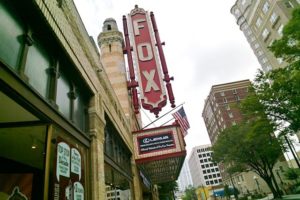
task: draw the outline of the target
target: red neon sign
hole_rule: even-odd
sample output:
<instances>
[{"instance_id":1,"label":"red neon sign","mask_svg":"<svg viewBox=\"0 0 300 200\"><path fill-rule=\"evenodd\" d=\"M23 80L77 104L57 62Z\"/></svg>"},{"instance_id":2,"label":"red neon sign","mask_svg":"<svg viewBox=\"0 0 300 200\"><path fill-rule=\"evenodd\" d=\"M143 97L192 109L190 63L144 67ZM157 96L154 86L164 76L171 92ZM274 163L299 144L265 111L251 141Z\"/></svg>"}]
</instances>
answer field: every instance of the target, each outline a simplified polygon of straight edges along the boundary
<instances>
[{"instance_id":1,"label":"red neon sign","mask_svg":"<svg viewBox=\"0 0 300 200\"><path fill-rule=\"evenodd\" d=\"M129 15L129 20L130 24L129 26L131 34L133 37L133 49L134 57L138 72L139 85L141 90L140 93L140 97L143 108L149 110L157 115L166 104L167 98L163 82L160 64L155 46L155 39L152 33L151 21L148 12L147 12L140 8L136 7Z\"/></svg>"}]
</instances>

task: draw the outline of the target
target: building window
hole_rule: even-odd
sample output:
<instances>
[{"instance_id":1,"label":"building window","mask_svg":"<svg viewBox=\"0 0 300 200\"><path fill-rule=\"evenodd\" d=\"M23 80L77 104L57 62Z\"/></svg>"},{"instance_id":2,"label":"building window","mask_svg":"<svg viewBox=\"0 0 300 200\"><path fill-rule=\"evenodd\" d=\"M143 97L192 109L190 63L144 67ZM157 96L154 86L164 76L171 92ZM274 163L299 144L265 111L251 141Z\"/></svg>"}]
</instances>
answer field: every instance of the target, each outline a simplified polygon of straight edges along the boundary
<instances>
[{"instance_id":1,"label":"building window","mask_svg":"<svg viewBox=\"0 0 300 200\"><path fill-rule=\"evenodd\" d=\"M286 7L289 8L294 8L294 5L290 2L292 1L289 1L285 2Z\"/></svg>"},{"instance_id":2,"label":"building window","mask_svg":"<svg viewBox=\"0 0 300 200\"><path fill-rule=\"evenodd\" d=\"M277 60L278 64L282 64L283 60L283 58L279 57L281 58L277 58Z\"/></svg>"},{"instance_id":3,"label":"building window","mask_svg":"<svg viewBox=\"0 0 300 200\"><path fill-rule=\"evenodd\" d=\"M225 103L227 103L227 100L225 96L223 99L224 104Z\"/></svg>"},{"instance_id":4,"label":"building window","mask_svg":"<svg viewBox=\"0 0 300 200\"><path fill-rule=\"evenodd\" d=\"M203 174L206 174L206 170L203 170Z\"/></svg>"},{"instance_id":5,"label":"building window","mask_svg":"<svg viewBox=\"0 0 300 200\"><path fill-rule=\"evenodd\" d=\"M262 9L264 14L266 14L269 10L270 6L268 2L265 2L264 6L263 4L263 9Z\"/></svg>"},{"instance_id":6,"label":"building window","mask_svg":"<svg viewBox=\"0 0 300 200\"><path fill-rule=\"evenodd\" d=\"M259 16L256 21L256 27L259 28L260 27L262 23L262 20Z\"/></svg>"},{"instance_id":7,"label":"building window","mask_svg":"<svg viewBox=\"0 0 300 200\"><path fill-rule=\"evenodd\" d=\"M263 51L262 50L258 50L257 53L258 56L262 56L263 55Z\"/></svg>"},{"instance_id":8,"label":"building window","mask_svg":"<svg viewBox=\"0 0 300 200\"><path fill-rule=\"evenodd\" d=\"M273 12L270 18L270 21L273 26L275 23L276 23L279 18L279 16L274 12Z\"/></svg>"},{"instance_id":9,"label":"building window","mask_svg":"<svg viewBox=\"0 0 300 200\"><path fill-rule=\"evenodd\" d=\"M264 64L268 62L268 60L265 56L264 58L262 58L261 62Z\"/></svg>"},{"instance_id":10,"label":"building window","mask_svg":"<svg viewBox=\"0 0 300 200\"><path fill-rule=\"evenodd\" d=\"M268 37L270 33L270 32L266 27L262 33L262 36L265 41Z\"/></svg>"},{"instance_id":11,"label":"building window","mask_svg":"<svg viewBox=\"0 0 300 200\"><path fill-rule=\"evenodd\" d=\"M280 36L282 36L284 26L285 25L281 24L278 29L277 31Z\"/></svg>"},{"instance_id":12,"label":"building window","mask_svg":"<svg viewBox=\"0 0 300 200\"><path fill-rule=\"evenodd\" d=\"M221 97L222 96L225 96L224 92L220 92Z\"/></svg>"}]
</instances>

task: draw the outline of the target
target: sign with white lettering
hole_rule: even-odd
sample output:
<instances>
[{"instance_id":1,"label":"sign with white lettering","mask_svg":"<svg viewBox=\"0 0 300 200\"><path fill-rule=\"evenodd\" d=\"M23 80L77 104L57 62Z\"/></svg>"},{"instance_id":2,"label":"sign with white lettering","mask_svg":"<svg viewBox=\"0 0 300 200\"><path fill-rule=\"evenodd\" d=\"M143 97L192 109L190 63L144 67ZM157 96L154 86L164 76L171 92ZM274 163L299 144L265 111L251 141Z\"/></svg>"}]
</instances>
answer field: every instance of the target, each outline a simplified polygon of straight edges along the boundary
<instances>
[{"instance_id":1,"label":"sign with white lettering","mask_svg":"<svg viewBox=\"0 0 300 200\"><path fill-rule=\"evenodd\" d=\"M74 200L84 200L84 189L81 183L79 182L75 182L74 185L74 189L73 187L74 191Z\"/></svg>"},{"instance_id":2,"label":"sign with white lettering","mask_svg":"<svg viewBox=\"0 0 300 200\"><path fill-rule=\"evenodd\" d=\"M57 163L56 170L56 176L58 181L60 181L60 176L69 177L70 177L70 146L63 142L59 142L57 146L57 160L56 165Z\"/></svg>"},{"instance_id":3,"label":"sign with white lettering","mask_svg":"<svg viewBox=\"0 0 300 200\"><path fill-rule=\"evenodd\" d=\"M160 63L158 58L157 51L155 44L155 40L152 27L150 18L148 12L147 12L140 8L136 7L129 15L129 29L131 34L133 38L133 52L138 73L140 91L141 91L140 95L141 101L143 108L149 110L158 116L159 111L161 111L162 107L166 105L167 98L163 82Z\"/></svg>"},{"instance_id":4,"label":"sign with white lettering","mask_svg":"<svg viewBox=\"0 0 300 200\"><path fill-rule=\"evenodd\" d=\"M165 132L158 134L154 135L150 135L138 137L137 139L139 151L140 154L149 153L155 151L163 150L173 148L175 148L175 144L172 132Z\"/></svg>"},{"instance_id":5,"label":"sign with white lettering","mask_svg":"<svg viewBox=\"0 0 300 200\"><path fill-rule=\"evenodd\" d=\"M80 154L78 150L74 148L72 148L71 151L71 172L75 174L79 175L79 181L81 178L81 158Z\"/></svg>"},{"instance_id":6,"label":"sign with white lettering","mask_svg":"<svg viewBox=\"0 0 300 200\"><path fill-rule=\"evenodd\" d=\"M64 140L59 137L56 139L57 143L56 150L55 169L55 173L53 174L55 178L53 188L53 193L50 199L59 200L84 200L84 158L80 152L80 148L78 144L72 144L71 141Z\"/></svg>"}]
</instances>

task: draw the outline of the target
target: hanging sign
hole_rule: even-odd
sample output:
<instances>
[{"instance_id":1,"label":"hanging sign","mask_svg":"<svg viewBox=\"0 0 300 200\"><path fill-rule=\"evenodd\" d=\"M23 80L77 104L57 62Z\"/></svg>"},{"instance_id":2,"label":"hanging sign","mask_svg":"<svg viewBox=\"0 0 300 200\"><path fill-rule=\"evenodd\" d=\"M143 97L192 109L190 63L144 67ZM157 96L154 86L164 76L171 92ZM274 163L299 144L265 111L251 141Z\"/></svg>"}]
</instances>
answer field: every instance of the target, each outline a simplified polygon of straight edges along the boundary
<instances>
[{"instance_id":1,"label":"hanging sign","mask_svg":"<svg viewBox=\"0 0 300 200\"><path fill-rule=\"evenodd\" d=\"M129 31L132 36L133 40L133 52L139 81L140 93L140 97L143 108L149 110L157 115L166 104L167 98L164 86L162 77L161 68L158 57L157 52L155 45L155 40L154 35L151 24L151 20L148 13L143 9L139 8L136 6L129 15Z\"/></svg>"}]
</instances>

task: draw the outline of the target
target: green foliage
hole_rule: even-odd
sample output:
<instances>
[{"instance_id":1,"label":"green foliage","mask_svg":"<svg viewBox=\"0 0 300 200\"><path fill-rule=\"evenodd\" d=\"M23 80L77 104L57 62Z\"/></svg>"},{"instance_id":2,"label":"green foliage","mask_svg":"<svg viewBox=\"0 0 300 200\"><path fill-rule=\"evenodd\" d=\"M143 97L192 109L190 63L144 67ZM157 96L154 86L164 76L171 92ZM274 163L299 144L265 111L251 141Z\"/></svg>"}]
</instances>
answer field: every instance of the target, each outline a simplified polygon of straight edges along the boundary
<instances>
[{"instance_id":1,"label":"green foliage","mask_svg":"<svg viewBox=\"0 0 300 200\"><path fill-rule=\"evenodd\" d=\"M275 40L271 46L270 49L275 55L276 57L280 57L284 59L286 61L290 63L299 62L300 54L300 43L299 45L300 37L300 8L296 8L293 12L291 20L285 26L283 30L283 35L279 40Z\"/></svg>"},{"instance_id":2,"label":"green foliage","mask_svg":"<svg viewBox=\"0 0 300 200\"><path fill-rule=\"evenodd\" d=\"M293 13L291 19L283 30L283 37L275 41L270 48L276 57L284 59L289 64L285 68L275 69L267 73L259 71L255 78L254 88L260 101L266 109L266 113L277 127L278 130L283 134L294 133L300 130L300 57L300 8L296 8Z\"/></svg>"},{"instance_id":3,"label":"green foliage","mask_svg":"<svg viewBox=\"0 0 300 200\"><path fill-rule=\"evenodd\" d=\"M300 176L300 169L289 168L286 172L285 170L284 177L285 175L286 179L294 181L298 181L297 180Z\"/></svg>"},{"instance_id":4,"label":"green foliage","mask_svg":"<svg viewBox=\"0 0 300 200\"><path fill-rule=\"evenodd\" d=\"M182 199L185 200L197 200L196 189L194 187L190 186L187 188L186 187L185 193Z\"/></svg>"},{"instance_id":5,"label":"green foliage","mask_svg":"<svg viewBox=\"0 0 300 200\"><path fill-rule=\"evenodd\" d=\"M222 162L228 170L225 170L230 174L237 172L243 172L245 169L250 170L255 172L266 181L275 196L279 195L278 194L271 181L272 177L271 171L279 157L282 155L281 140L278 140L274 135L274 125L268 118L264 110L264 106L260 103L258 98L251 89L248 96L241 104L240 108L245 120L234 126L226 128L218 137L217 141L213 147L214 154L213 155L213 160L217 162Z\"/></svg>"},{"instance_id":6,"label":"green foliage","mask_svg":"<svg viewBox=\"0 0 300 200\"><path fill-rule=\"evenodd\" d=\"M254 85L255 90L258 97L263 105L265 109L265 113L269 116L273 123L277 125L277 130L283 134L290 133L294 133L300 130L300 69L300 65L291 65L284 68L277 69L270 71L272 72L265 73L261 71L257 74Z\"/></svg>"},{"instance_id":7,"label":"green foliage","mask_svg":"<svg viewBox=\"0 0 300 200\"><path fill-rule=\"evenodd\" d=\"M172 182L168 182L162 183L158 185L159 191L159 195L161 200L168 199L173 199L173 195L175 191L178 191L178 185L176 181L170 181Z\"/></svg>"}]
</instances>

